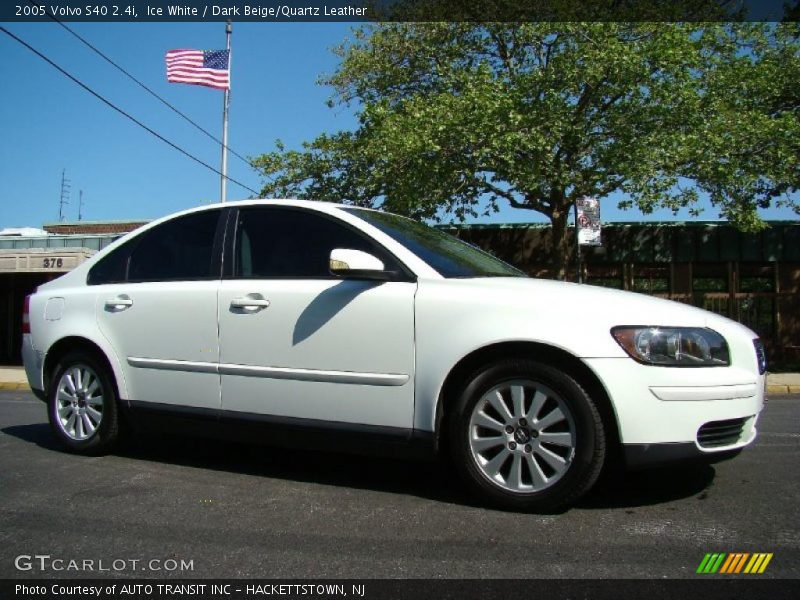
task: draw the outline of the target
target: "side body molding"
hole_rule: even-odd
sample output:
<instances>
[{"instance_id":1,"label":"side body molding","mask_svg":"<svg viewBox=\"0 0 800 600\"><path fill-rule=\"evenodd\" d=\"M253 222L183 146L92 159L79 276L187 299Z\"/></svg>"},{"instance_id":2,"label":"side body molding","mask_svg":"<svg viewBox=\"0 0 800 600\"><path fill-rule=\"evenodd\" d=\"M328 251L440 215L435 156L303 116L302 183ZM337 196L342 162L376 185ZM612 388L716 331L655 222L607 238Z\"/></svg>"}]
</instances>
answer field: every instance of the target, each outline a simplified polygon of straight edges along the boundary
<instances>
[{"instance_id":1,"label":"side body molding","mask_svg":"<svg viewBox=\"0 0 800 600\"><path fill-rule=\"evenodd\" d=\"M368 373L344 371L332 371L275 367L268 367L188 361L155 359L135 357L128 357L128 364L134 367L162 370L213 373L251 377L332 383L356 384L378 386L401 386L407 383L410 378L408 374L396 374Z\"/></svg>"}]
</instances>

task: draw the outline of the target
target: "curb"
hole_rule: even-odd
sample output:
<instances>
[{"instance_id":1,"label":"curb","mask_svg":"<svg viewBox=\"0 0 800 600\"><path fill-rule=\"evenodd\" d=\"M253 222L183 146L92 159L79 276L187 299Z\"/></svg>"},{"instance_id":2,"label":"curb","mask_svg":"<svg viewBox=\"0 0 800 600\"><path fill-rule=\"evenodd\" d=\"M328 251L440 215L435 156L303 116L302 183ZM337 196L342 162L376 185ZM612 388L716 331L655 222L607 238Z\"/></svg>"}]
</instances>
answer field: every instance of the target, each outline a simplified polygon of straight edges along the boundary
<instances>
[{"instance_id":1,"label":"curb","mask_svg":"<svg viewBox=\"0 0 800 600\"><path fill-rule=\"evenodd\" d=\"M779 385L774 384L770 385L767 385L767 394L800 394L800 385Z\"/></svg>"},{"instance_id":2,"label":"curb","mask_svg":"<svg viewBox=\"0 0 800 600\"><path fill-rule=\"evenodd\" d=\"M10 390L25 391L30 391L30 387L27 383L5 382L0 382L0 390L6 391Z\"/></svg>"}]
</instances>

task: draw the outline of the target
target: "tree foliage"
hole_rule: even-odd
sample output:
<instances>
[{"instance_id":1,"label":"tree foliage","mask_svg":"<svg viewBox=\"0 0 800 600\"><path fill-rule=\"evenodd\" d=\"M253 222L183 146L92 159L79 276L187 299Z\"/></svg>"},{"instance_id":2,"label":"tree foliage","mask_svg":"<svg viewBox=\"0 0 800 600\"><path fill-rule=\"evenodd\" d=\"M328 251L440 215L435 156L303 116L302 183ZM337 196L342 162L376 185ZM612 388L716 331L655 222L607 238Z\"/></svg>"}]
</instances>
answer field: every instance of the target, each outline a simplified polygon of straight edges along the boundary
<instances>
[{"instance_id":1,"label":"tree foliage","mask_svg":"<svg viewBox=\"0 0 800 600\"><path fill-rule=\"evenodd\" d=\"M756 209L778 203L795 206L791 196L800 181L800 163L797 83L800 79L797 24L725 23L517 23L389 23L361 26L336 51L342 60L336 72L322 81L335 89L330 104L350 104L356 107L359 125L355 130L324 134L293 151L281 146L254 161L267 179L262 193L375 206L421 218L434 218L446 212L458 218L497 211L501 203L542 213L553 223L555 272L563 278L569 249L566 235L570 206L583 195L602 199L619 192L625 193L624 206L636 206L646 213L660 207L695 207L700 194L706 194L723 215L745 230L762 226Z\"/></svg>"}]
</instances>

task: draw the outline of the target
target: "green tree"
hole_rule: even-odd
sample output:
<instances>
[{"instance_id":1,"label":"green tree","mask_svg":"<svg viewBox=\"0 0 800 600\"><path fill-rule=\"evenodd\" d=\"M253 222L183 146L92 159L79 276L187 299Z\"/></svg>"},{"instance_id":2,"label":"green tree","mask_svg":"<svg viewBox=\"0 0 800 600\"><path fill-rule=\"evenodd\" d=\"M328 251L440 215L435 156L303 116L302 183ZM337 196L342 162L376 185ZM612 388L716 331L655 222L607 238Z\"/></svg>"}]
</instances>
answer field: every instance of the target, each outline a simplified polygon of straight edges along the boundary
<instances>
[{"instance_id":1,"label":"green tree","mask_svg":"<svg viewBox=\"0 0 800 600\"><path fill-rule=\"evenodd\" d=\"M547 215L553 226L553 273L563 279L571 248L567 233L571 205L580 196L606 197L615 192L625 193L625 204L649 212L658 207L693 207L703 191L725 216L744 228L759 228L757 209L775 202L794 203L790 195L798 187L798 47L797 24L555 23L495 24L453 23L388 23L355 28L353 37L335 50L342 60L336 72L322 81L336 90L330 104L353 104L360 123L355 130L321 135L298 150L277 149L254 160L267 179L262 194L310 198L374 206L420 218L434 218L444 212L458 218L497 211L501 203Z\"/></svg>"}]
</instances>

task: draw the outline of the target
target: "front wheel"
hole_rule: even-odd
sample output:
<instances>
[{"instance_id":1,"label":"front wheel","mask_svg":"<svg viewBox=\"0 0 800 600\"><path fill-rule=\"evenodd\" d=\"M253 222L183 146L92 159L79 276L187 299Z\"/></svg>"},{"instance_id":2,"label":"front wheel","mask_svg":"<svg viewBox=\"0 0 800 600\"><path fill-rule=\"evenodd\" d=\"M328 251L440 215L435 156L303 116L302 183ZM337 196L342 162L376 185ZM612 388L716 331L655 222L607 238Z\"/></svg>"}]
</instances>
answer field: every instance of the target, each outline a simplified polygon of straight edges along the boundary
<instances>
[{"instance_id":1,"label":"front wheel","mask_svg":"<svg viewBox=\"0 0 800 600\"><path fill-rule=\"evenodd\" d=\"M593 485L599 475L605 457L605 437L602 421L595 404L578 382L569 375L548 365L525 359L508 359L483 367L473 374L460 396L450 424L450 440L457 468L470 487L487 503L506 509L532 511L548 511L573 502Z\"/></svg>"},{"instance_id":2,"label":"front wheel","mask_svg":"<svg viewBox=\"0 0 800 600\"><path fill-rule=\"evenodd\" d=\"M51 427L58 440L69 450L78 454L95 455L108 452L116 442L119 436L118 408L115 387L110 375L104 365L92 355L84 352L74 352L67 355L59 361L49 388L48 405L48 414Z\"/></svg>"}]
</instances>

